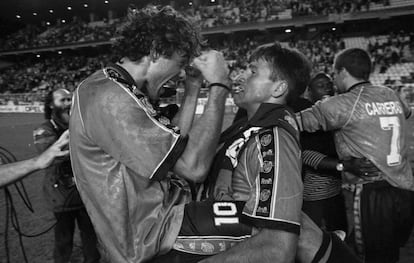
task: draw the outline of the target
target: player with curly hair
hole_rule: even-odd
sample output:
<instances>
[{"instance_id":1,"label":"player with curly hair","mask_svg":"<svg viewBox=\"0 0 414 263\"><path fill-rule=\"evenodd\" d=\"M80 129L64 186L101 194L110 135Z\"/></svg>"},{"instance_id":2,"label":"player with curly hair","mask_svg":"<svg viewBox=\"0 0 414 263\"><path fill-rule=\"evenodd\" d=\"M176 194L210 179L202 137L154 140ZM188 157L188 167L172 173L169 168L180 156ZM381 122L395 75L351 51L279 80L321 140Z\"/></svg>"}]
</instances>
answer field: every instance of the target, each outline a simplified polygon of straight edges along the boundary
<instances>
[{"instance_id":1,"label":"player with curly hair","mask_svg":"<svg viewBox=\"0 0 414 263\"><path fill-rule=\"evenodd\" d=\"M75 93L70 123L70 147L72 164L78 188L93 223L103 249L103 256L113 262L142 262L171 249L181 229L186 206L192 199L188 181L195 182L204 180L215 153L224 113L224 103L229 91L228 69L221 53L214 51L205 52L198 58L203 43L199 29L169 6L161 8L150 6L141 10L131 9L113 47L118 59L116 63L94 73L80 84ZM165 84L179 74L192 59L198 70L187 70L185 85L185 97L177 115L172 121L159 113L156 103L163 94ZM193 119L203 76L210 84L209 98L204 112L193 125Z\"/></svg>"}]
</instances>

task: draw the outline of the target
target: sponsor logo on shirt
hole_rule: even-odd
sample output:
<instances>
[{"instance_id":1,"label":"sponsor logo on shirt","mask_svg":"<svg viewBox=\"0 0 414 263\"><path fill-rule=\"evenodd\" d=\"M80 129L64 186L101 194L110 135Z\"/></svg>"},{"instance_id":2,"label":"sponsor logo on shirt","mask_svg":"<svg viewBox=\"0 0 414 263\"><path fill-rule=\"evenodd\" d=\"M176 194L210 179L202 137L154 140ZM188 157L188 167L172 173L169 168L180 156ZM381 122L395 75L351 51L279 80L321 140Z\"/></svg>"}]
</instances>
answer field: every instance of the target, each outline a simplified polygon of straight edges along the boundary
<instances>
[{"instance_id":1,"label":"sponsor logo on shirt","mask_svg":"<svg viewBox=\"0 0 414 263\"><path fill-rule=\"evenodd\" d=\"M268 150L263 152L263 158L264 158L268 156L273 156L273 152L272 149L270 149Z\"/></svg>"},{"instance_id":2,"label":"sponsor logo on shirt","mask_svg":"<svg viewBox=\"0 0 414 263\"><path fill-rule=\"evenodd\" d=\"M257 209L257 213L268 214L269 212L268 207L258 207Z\"/></svg>"},{"instance_id":3,"label":"sponsor logo on shirt","mask_svg":"<svg viewBox=\"0 0 414 263\"><path fill-rule=\"evenodd\" d=\"M262 178L261 177L261 182L260 183L265 185L269 185L273 183L273 182L272 178L266 178L268 179Z\"/></svg>"}]
</instances>

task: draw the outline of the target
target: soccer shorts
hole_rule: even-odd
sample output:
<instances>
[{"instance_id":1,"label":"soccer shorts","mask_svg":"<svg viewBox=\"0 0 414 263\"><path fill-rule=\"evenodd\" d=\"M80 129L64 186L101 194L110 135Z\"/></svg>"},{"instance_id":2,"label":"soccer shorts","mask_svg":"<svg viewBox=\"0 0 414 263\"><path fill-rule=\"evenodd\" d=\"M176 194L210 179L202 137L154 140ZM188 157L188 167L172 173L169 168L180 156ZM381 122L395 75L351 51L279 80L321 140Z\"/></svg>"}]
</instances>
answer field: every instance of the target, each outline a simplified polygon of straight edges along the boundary
<instances>
[{"instance_id":1,"label":"soccer shorts","mask_svg":"<svg viewBox=\"0 0 414 263\"><path fill-rule=\"evenodd\" d=\"M165 255L159 256L149 262L156 263L167 262L176 263L184 263L197 262L205 258L229 249L231 247L251 236L252 228L239 222L240 218L245 202L239 201L209 201L191 202L185 206L184 215L181 229L174 246L172 250Z\"/></svg>"},{"instance_id":2,"label":"soccer shorts","mask_svg":"<svg viewBox=\"0 0 414 263\"><path fill-rule=\"evenodd\" d=\"M363 185L363 189L361 195L360 209L361 213L361 225L363 245L365 254L365 262L385 263L390 263L397 262L399 258L399 251L400 247L404 246L410 236L414 221L413 201L414 193L410 191L397 188L383 181Z\"/></svg>"}]
</instances>

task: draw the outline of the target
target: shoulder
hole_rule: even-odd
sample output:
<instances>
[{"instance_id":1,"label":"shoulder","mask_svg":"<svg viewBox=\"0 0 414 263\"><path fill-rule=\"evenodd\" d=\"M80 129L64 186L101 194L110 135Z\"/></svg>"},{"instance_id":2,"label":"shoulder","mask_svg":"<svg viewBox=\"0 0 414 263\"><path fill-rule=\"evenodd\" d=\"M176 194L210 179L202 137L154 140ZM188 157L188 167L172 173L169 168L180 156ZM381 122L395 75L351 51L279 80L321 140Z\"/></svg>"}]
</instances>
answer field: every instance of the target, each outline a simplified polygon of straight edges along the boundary
<instances>
[{"instance_id":1,"label":"shoulder","mask_svg":"<svg viewBox=\"0 0 414 263\"><path fill-rule=\"evenodd\" d=\"M46 135L55 134L53 126L50 121L51 120L47 120L39 126L33 130L33 135L36 136L42 136Z\"/></svg>"},{"instance_id":2,"label":"shoulder","mask_svg":"<svg viewBox=\"0 0 414 263\"><path fill-rule=\"evenodd\" d=\"M33 135L34 143L36 144L49 143L55 140L56 140L57 136L52 124L51 124L49 120L48 120L35 129L33 131Z\"/></svg>"}]
</instances>

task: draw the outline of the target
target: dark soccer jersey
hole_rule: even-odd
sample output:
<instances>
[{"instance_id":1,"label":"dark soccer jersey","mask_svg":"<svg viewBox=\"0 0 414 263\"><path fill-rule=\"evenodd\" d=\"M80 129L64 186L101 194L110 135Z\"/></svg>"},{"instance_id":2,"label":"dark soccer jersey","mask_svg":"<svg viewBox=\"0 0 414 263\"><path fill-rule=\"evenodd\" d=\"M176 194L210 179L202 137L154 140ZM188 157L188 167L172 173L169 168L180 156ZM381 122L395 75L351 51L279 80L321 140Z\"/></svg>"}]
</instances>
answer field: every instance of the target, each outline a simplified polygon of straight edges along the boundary
<instances>
[{"instance_id":1,"label":"dark soccer jersey","mask_svg":"<svg viewBox=\"0 0 414 263\"><path fill-rule=\"evenodd\" d=\"M247 146L239 158L239 163L235 169L233 175L232 183L233 195L234 200L246 201L243 213L253 225L268 228L284 229L288 227L298 234L300 226L303 186L301 178L301 151L296 140L284 128L275 127L263 130L248 141Z\"/></svg>"},{"instance_id":2,"label":"dark soccer jersey","mask_svg":"<svg viewBox=\"0 0 414 263\"><path fill-rule=\"evenodd\" d=\"M189 200L189 192L185 182L177 179L171 179L167 174L173 164L168 163L178 147L182 147L183 141L177 132L167 125L167 120L158 117L156 113L145 97L137 97L123 84L108 75L108 70L104 69L97 72L81 83L74 95L70 124L70 148L72 164L77 186L89 215L105 252L104 256L111 262L143 262L159 252L166 252L171 248L180 230L183 215L184 205ZM154 177L163 178L159 180L150 180Z\"/></svg>"},{"instance_id":3,"label":"dark soccer jersey","mask_svg":"<svg viewBox=\"0 0 414 263\"><path fill-rule=\"evenodd\" d=\"M382 171L381 177L386 180L392 185L401 188L414 190L414 183L411 168L408 161L407 150L406 121L411 111L399 98L394 91L386 87L376 86L369 83L364 83L354 87L348 92L317 103L311 108L303 111L297 116L305 131L314 131L319 129L328 130L334 130L336 147L340 159L346 159L350 157L366 157ZM345 177L347 183L365 182L347 173Z\"/></svg>"}]
</instances>

